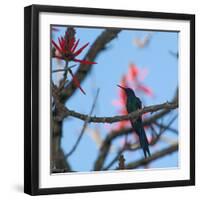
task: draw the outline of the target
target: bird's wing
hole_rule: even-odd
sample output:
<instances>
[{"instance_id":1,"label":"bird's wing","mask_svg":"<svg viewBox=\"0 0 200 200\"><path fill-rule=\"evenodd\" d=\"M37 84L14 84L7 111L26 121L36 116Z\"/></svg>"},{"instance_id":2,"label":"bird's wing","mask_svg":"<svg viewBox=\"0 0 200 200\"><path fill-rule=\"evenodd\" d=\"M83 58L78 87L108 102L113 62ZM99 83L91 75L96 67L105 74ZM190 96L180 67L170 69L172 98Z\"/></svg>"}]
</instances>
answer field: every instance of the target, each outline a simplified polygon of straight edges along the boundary
<instances>
[{"instance_id":1,"label":"bird's wing","mask_svg":"<svg viewBox=\"0 0 200 200\"><path fill-rule=\"evenodd\" d=\"M141 109L142 108L142 104L141 100L137 97L136 98L136 103L138 108Z\"/></svg>"}]
</instances>

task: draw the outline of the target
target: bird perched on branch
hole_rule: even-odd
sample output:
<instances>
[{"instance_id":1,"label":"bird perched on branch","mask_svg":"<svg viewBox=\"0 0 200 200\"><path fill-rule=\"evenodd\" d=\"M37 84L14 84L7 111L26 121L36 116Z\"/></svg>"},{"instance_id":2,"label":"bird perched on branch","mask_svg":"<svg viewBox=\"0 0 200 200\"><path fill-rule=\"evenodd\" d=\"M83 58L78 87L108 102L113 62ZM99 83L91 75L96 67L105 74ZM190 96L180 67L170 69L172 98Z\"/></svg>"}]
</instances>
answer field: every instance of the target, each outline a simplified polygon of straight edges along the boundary
<instances>
[{"instance_id":1,"label":"bird perched on branch","mask_svg":"<svg viewBox=\"0 0 200 200\"><path fill-rule=\"evenodd\" d=\"M138 136L139 138L140 145L143 150L145 158L146 158L149 156L151 156L149 149L149 146L145 131L142 123L142 119L140 115L136 120L130 120L132 127ZM116 85L125 91L127 97L126 104L126 108L128 113L134 112L135 111L139 109L141 109L142 105L141 100L135 95L134 91L130 88L126 88L119 85Z\"/></svg>"}]
</instances>

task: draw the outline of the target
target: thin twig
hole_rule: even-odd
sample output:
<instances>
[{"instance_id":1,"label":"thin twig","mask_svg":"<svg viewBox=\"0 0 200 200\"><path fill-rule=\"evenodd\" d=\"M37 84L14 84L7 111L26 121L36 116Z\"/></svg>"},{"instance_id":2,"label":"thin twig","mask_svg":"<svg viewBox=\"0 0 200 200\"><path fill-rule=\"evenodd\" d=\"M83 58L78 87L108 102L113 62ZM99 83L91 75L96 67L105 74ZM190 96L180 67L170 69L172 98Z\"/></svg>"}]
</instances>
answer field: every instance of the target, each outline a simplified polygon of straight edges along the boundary
<instances>
[{"instance_id":1,"label":"thin twig","mask_svg":"<svg viewBox=\"0 0 200 200\"><path fill-rule=\"evenodd\" d=\"M178 143L177 143L170 145L170 146L159 151L158 151L150 156L151 157L141 159L130 163L126 165L126 169L134 169L140 166L148 164L151 162L156 160L157 159L172 153L178 150Z\"/></svg>"},{"instance_id":2,"label":"thin twig","mask_svg":"<svg viewBox=\"0 0 200 200\"><path fill-rule=\"evenodd\" d=\"M164 128L160 129L160 131L155 139L154 139L148 144L151 146L155 145L159 140L160 138L166 130L170 129L169 128L176 119L177 119L178 115L175 115ZM134 144L132 145L136 147L128 149L126 150L133 151L134 151L140 148L140 146L137 142L137 144Z\"/></svg>"},{"instance_id":3,"label":"thin twig","mask_svg":"<svg viewBox=\"0 0 200 200\"><path fill-rule=\"evenodd\" d=\"M69 63L66 59L65 64L65 69L64 67L65 71L63 75L63 77L60 81L58 90L61 91L64 87L67 81L67 73L69 69L68 68L68 63Z\"/></svg>"},{"instance_id":4,"label":"thin twig","mask_svg":"<svg viewBox=\"0 0 200 200\"><path fill-rule=\"evenodd\" d=\"M157 122L154 122L155 125L161 128L166 128L167 126L168 125L161 124ZM178 134L178 130L174 128L168 127L168 130L176 134Z\"/></svg>"},{"instance_id":5,"label":"thin twig","mask_svg":"<svg viewBox=\"0 0 200 200\"><path fill-rule=\"evenodd\" d=\"M98 89L94 100L93 103L92 107L91 108L90 112L87 118L84 123L83 127L77 140L72 148L69 152L70 153L67 153L65 157L68 158L71 154L72 156L72 154L76 149L83 135L85 130L87 127L87 125L90 119L95 107L99 93L99 89Z\"/></svg>"},{"instance_id":6,"label":"thin twig","mask_svg":"<svg viewBox=\"0 0 200 200\"><path fill-rule=\"evenodd\" d=\"M119 157L118 162L119 160L118 166L119 164L118 170L124 170L125 168L125 159L122 153Z\"/></svg>"},{"instance_id":7,"label":"thin twig","mask_svg":"<svg viewBox=\"0 0 200 200\"><path fill-rule=\"evenodd\" d=\"M111 167L112 167L115 162L118 161L123 152L126 150L129 145L128 142L128 134L125 134L125 142L122 148L120 149L119 150L117 154L113 159L103 170L107 170Z\"/></svg>"},{"instance_id":8,"label":"thin twig","mask_svg":"<svg viewBox=\"0 0 200 200\"><path fill-rule=\"evenodd\" d=\"M71 65L73 66L69 66L66 70L66 68L62 69L58 69L50 71L53 73L67 71L69 69L73 68L77 65Z\"/></svg>"},{"instance_id":9,"label":"thin twig","mask_svg":"<svg viewBox=\"0 0 200 200\"><path fill-rule=\"evenodd\" d=\"M177 60L179 57L179 53L178 52L174 52L170 50L169 51L170 55L174 56Z\"/></svg>"},{"instance_id":10,"label":"thin twig","mask_svg":"<svg viewBox=\"0 0 200 200\"><path fill-rule=\"evenodd\" d=\"M151 134L153 138L157 137L158 134L153 125L154 124L150 124Z\"/></svg>"},{"instance_id":11,"label":"thin twig","mask_svg":"<svg viewBox=\"0 0 200 200\"><path fill-rule=\"evenodd\" d=\"M103 170L107 170L111 168L109 167L112 167L115 162L118 161L119 158L122 153L124 152L125 148L123 148L119 150L117 154L113 159L107 166L103 168Z\"/></svg>"}]
</instances>

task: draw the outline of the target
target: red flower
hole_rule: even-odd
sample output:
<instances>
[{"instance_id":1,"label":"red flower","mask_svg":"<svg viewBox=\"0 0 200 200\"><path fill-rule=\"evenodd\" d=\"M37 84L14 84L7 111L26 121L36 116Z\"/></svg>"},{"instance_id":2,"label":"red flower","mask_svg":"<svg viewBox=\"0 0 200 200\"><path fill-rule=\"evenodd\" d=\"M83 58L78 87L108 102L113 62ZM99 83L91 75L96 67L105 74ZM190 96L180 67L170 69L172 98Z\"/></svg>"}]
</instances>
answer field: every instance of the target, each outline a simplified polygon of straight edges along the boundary
<instances>
[{"instance_id":1,"label":"red flower","mask_svg":"<svg viewBox=\"0 0 200 200\"><path fill-rule=\"evenodd\" d=\"M126 95L124 91L123 90L119 90L120 102L122 105L125 105L126 101ZM126 76L124 75L121 80L120 83L121 86L123 87L127 87Z\"/></svg>"},{"instance_id":2,"label":"red flower","mask_svg":"<svg viewBox=\"0 0 200 200\"><path fill-rule=\"evenodd\" d=\"M140 84L140 85L137 86L137 89L141 91L150 96L153 96L153 94L152 90L148 87Z\"/></svg>"},{"instance_id":3,"label":"red flower","mask_svg":"<svg viewBox=\"0 0 200 200\"><path fill-rule=\"evenodd\" d=\"M122 90L118 90L119 92L119 100L115 102L117 106L118 105L119 105L123 108L121 109L120 109L119 113L123 115L124 115L128 114L126 108L124 106L126 103L126 97L127 99L125 92ZM123 128L128 127L126 126L130 123L129 122L128 120L124 120L119 122L118 121L116 128L118 130L122 129ZM126 75L123 75L121 81L120 80L120 85L124 87L128 87L126 77Z\"/></svg>"},{"instance_id":4,"label":"red flower","mask_svg":"<svg viewBox=\"0 0 200 200\"><path fill-rule=\"evenodd\" d=\"M143 75L144 77L144 72L135 65L136 64L130 63L128 73L126 78L130 85L133 85L135 89L136 90L150 96L153 96L153 91L147 86L145 86L141 81Z\"/></svg>"},{"instance_id":5,"label":"red flower","mask_svg":"<svg viewBox=\"0 0 200 200\"><path fill-rule=\"evenodd\" d=\"M135 64L131 63L130 63L128 72L127 77L127 78L129 81L133 81L133 80L137 79L137 78L139 74L139 70Z\"/></svg>"},{"instance_id":6,"label":"red flower","mask_svg":"<svg viewBox=\"0 0 200 200\"><path fill-rule=\"evenodd\" d=\"M118 90L119 98L120 99L114 100L112 101L113 105L122 107L123 106L125 105L126 101L126 95L124 91L122 90ZM127 84L126 75L123 75L121 81L120 80L120 84L122 87L126 87L128 86Z\"/></svg>"},{"instance_id":7,"label":"red flower","mask_svg":"<svg viewBox=\"0 0 200 200\"><path fill-rule=\"evenodd\" d=\"M53 39L52 42L53 45L59 53L59 56L58 54L55 56L56 58L65 60L70 61L78 62L84 64L96 64L96 62L93 62L85 60L81 60L76 58L89 44L90 43L87 43L77 50L76 50L79 43L79 40L76 41L74 34L72 35L68 33L68 31L67 30L65 37L62 37L62 36L59 38L58 39L59 44L57 44Z\"/></svg>"},{"instance_id":8,"label":"red flower","mask_svg":"<svg viewBox=\"0 0 200 200\"><path fill-rule=\"evenodd\" d=\"M76 33L74 28L73 27L69 27L65 33L65 35L63 38L62 36L58 38L58 43L57 43L53 40L52 39L52 43L56 50L55 53L54 57L56 57L56 58L68 61L72 61L77 62L84 64L96 64L96 62L93 62L85 60L81 60L76 58L89 44L90 43L87 43L77 50L77 47L79 43L79 40L76 41L75 34ZM73 74L71 69L68 69L69 72L72 77L72 81L76 87L80 89L83 94L85 94L85 92L82 88L77 77ZM53 30L54 32L54 29Z\"/></svg>"}]
</instances>

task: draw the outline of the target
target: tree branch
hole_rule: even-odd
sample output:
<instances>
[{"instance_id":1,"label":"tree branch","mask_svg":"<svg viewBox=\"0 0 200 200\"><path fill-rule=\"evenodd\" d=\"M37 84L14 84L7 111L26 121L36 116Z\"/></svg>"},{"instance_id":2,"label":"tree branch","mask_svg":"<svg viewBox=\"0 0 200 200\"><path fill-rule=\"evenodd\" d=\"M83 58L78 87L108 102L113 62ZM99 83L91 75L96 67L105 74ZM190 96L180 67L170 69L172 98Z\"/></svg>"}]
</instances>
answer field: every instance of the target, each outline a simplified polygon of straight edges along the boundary
<instances>
[{"instance_id":1,"label":"tree branch","mask_svg":"<svg viewBox=\"0 0 200 200\"><path fill-rule=\"evenodd\" d=\"M165 128L163 129L168 128L168 130L176 134L178 134L178 130L174 128L168 127L166 125L158 123L159 122L154 122L155 125L161 128Z\"/></svg>"},{"instance_id":2,"label":"tree branch","mask_svg":"<svg viewBox=\"0 0 200 200\"><path fill-rule=\"evenodd\" d=\"M129 114L125 115L120 115L109 117L101 117L91 116L89 121L87 122L100 123L113 123L125 120L136 119L143 114L151 112L151 113L164 109L169 109L167 110L176 109L178 106L178 102L170 102L172 103L167 102L166 103L154 105L146 107L143 108ZM63 118L67 116L71 116L85 121L88 117L88 115L82 114L68 109L64 107L63 108L63 112L60 120L59 118L58 121L62 120Z\"/></svg>"},{"instance_id":3,"label":"tree branch","mask_svg":"<svg viewBox=\"0 0 200 200\"><path fill-rule=\"evenodd\" d=\"M151 162L156 160L157 159L167 155L174 152L178 150L178 143L175 143L168 147L163 149L164 150L157 151L157 152L153 154L149 157L145 159L145 158L139 160L128 164L126 165L126 169L134 169L140 166L149 164Z\"/></svg>"},{"instance_id":4,"label":"tree branch","mask_svg":"<svg viewBox=\"0 0 200 200\"><path fill-rule=\"evenodd\" d=\"M117 161L119 157L123 152L128 150L130 151L134 151L140 148L140 144L138 143L137 143L130 145L131 144L127 145L127 144L122 147L118 152L116 156L114 158L107 166L103 168L103 170L107 170ZM167 130L169 130L171 125L175 120L177 118L177 114L176 116L174 116L166 126L161 128L159 134L148 144L151 146L156 144L160 138L163 133ZM132 147L130 146L134 146L134 148Z\"/></svg>"}]
</instances>

